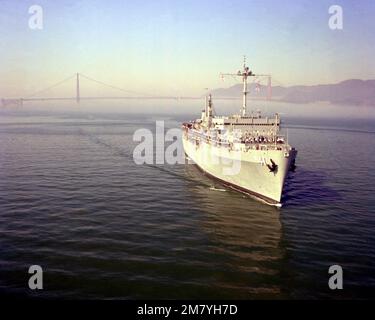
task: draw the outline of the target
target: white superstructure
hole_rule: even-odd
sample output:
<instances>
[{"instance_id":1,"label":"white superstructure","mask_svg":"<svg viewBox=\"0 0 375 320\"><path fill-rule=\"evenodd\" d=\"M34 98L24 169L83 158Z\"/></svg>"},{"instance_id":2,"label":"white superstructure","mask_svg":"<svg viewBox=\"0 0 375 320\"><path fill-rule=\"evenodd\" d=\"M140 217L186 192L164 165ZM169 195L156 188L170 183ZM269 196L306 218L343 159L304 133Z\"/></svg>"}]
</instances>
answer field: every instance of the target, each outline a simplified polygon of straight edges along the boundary
<instances>
[{"instance_id":1,"label":"white superstructure","mask_svg":"<svg viewBox=\"0 0 375 320\"><path fill-rule=\"evenodd\" d=\"M186 154L199 168L212 177L217 179L225 185L242 192L253 195L272 205L281 206L281 199L284 183L289 170L294 170L297 151L289 145L285 138L280 133L280 116L276 113L274 117L262 117L260 113L247 115L247 77L258 76L252 73L244 62L243 71L234 74L243 78L243 101L240 115L236 115L220 117L213 114L213 106L211 94L206 99L206 104L200 118L183 124L183 145Z\"/></svg>"}]
</instances>

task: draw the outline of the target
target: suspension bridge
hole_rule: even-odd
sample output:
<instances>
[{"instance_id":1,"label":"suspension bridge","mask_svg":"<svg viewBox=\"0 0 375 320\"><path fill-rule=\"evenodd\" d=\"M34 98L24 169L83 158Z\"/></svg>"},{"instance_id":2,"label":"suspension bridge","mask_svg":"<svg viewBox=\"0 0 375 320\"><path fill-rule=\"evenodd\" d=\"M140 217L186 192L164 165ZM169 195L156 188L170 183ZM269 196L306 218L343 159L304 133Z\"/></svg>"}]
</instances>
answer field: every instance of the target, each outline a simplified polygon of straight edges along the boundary
<instances>
[{"instance_id":1,"label":"suspension bridge","mask_svg":"<svg viewBox=\"0 0 375 320\"><path fill-rule=\"evenodd\" d=\"M202 99L202 96L168 96L152 95L128 90L100 81L81 73L76 73L48 87L23 97L15 98L3 98L0 100L2 106L23 106L23 104L27 102L48 101L74 101L78 103L83 100L117 100L146 99L153 100L151 99L166 100L198 100ZM82 83L80 79L83 79L101 86L115 90L122 93L122 95L94 96L82 96L80 91ZM43 97L43 94L65 84L70 81L75 81L75 91L73 95L69 97ZM240 96L236 97L223 97L217 96L214 100L236 100L240 99ZM266 99L270 99L269 95Z\"/></svg>"},{"instance_id":2,"label":"suspension bridge","mask_svg":"<svg viewBox=\"0 0 375 320\"><path fill-rule=\"evenodd\" d=\"M83 100L110 100L133 99L150 99L173 100L195 100L202 99L202 97L194 96L167 96L151 95L128 90L100 81L80 73L76 73L48 87L33 93L24 97L16 98L2 98L1 101L2 106L16 105L21 107L25 102L46 101L74 101L78 103ZM126 95L114 96L82 96L80 91L81 79L84 79L93 82L102 86L126 93ZM75 80L75 92L74 96L66 97L43 97L42 94L73 80Z\"/></svg>"}]
</instances>

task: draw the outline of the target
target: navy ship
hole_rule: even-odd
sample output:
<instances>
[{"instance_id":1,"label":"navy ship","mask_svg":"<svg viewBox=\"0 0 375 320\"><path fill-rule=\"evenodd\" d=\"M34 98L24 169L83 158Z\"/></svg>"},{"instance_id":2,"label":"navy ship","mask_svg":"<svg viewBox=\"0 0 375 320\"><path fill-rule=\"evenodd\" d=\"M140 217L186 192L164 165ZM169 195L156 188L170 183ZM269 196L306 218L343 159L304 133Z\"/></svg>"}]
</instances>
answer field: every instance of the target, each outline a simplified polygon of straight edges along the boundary
<instances>
[{"instance_id":1,"label":"navy ship","mask_svg":"<svg viewBox=\"0 0 375 320\"><path fill-rule=\"evenodd\" d=\"M231 75L241 76L243 83L243 98L240 114L225 116L215 116L213 110L213 98L211 94L206 96L205 106L199 119L193 120L182 124L183 136L183 143L185 154L203 171L209 176L219 181L224 185L233 189L253 196L270 205L281 207L284 184L289 170L294 170L297 150L290 145L285 137L281 133L281 121L279 113L269 117L263 117L259 111L255 113L247 114L248 78L260 76L251 71L244 60L243 70Z\"/></svg>"}]
</instances>

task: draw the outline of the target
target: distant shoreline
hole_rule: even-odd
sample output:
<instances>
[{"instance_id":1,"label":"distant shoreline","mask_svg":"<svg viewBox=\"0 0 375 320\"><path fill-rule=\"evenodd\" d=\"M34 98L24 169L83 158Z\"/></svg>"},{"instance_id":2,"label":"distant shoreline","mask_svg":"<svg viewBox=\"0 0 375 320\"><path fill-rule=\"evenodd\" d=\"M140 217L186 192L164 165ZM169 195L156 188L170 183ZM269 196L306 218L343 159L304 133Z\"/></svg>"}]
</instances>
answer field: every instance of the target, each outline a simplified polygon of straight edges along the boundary
<instances>
[{"instance_id":1,"label":"distant shoreline","mask_svg":"<svg viewBox=\"0 0 375 320\"><path fill-rule=\"evenodd\" d=\"M272 91L271 100L275 101L291 103L310 103L325 102L336 105L375 106L375 80L368 80L350 79L334 84L302 86L271 86ZM232 99L236 97L241 98L242 84L237 84L227 88L215 89L211 91L214 97L222 99ZM268 86L252 83L249 87L249 99L256 100L267 99L268 93Z\"/></svg>"}]
</instances>

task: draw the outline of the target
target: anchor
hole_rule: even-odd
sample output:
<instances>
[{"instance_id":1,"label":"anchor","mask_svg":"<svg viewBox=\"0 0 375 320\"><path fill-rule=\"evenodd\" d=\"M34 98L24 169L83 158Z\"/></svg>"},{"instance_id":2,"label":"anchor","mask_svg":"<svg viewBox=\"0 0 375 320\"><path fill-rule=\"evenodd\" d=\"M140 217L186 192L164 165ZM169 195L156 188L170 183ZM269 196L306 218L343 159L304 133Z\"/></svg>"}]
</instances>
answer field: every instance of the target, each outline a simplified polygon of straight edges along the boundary
<instances>
[{"instance_id":1,"label":"anchor","mask_svg":"<svg viewBox=\"0 0 375 320\"><path fill-rule=\"evenodd\" d=\"M271 159L270 158L271 164L272 165L268 164L267 165L268 169L269 167L270 172L272 172L276 173L277 171L278 165L276 165L276 163Z\"/></svg>"}]
</instances>

